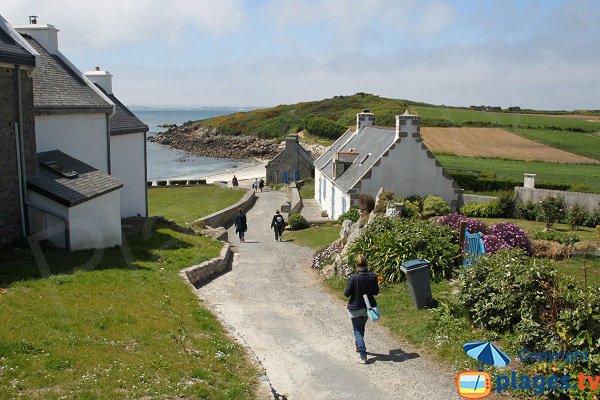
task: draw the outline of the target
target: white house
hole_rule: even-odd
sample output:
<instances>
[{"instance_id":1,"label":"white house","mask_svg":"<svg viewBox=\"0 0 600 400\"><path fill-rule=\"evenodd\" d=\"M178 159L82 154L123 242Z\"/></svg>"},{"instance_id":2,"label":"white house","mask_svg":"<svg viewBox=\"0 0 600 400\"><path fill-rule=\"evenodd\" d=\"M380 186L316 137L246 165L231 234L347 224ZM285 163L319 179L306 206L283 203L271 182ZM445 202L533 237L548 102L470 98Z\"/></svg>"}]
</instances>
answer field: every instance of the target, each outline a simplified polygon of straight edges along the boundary
<instances>
[{"instance_id":1,"label":"white house","mask_svg":"<svg viewBox=\"0 0 600 400\"><path fill-rule=\"evenodd\" d=\"M103 93L110 99L115 106L115 113L110 119L110 159L111 169L110 174L120 179L124 184L121 194L121 217L148 216L147 197L147 170L146 147L146 134L150 128L141 121L112 93L112 74L97 67L95 71L88 71L84 73L87 78L102 89Z\"/></svg>"},{"instance_id":2,"label":"white house","mask_svg":"<svg viewBox=\"0 0 600 400\"><path fill-rule=\"evenodd\" d=\"M423 197L430 194L438 195L446 201L452 209L456 209L461 190L441 166L422 141L420 134L420 116L406 114L396 116L396 128L378 127L374 125L375 115L365 110L357 115L356 128L347 131L320 157L315 162L315 198L333 220L351 207L359 206L359 194L366 193L375 197L381 187L400 196L418 195Z\"/></svg>"}]
</instances>

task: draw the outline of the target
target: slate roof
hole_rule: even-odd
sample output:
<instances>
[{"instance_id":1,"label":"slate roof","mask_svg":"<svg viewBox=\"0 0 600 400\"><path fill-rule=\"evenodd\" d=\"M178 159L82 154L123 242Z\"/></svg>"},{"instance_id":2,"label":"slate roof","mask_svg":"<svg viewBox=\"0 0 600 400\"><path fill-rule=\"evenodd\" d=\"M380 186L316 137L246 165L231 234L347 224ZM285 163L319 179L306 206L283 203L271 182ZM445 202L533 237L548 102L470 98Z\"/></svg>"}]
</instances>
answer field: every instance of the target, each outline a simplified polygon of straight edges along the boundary
<instances>
[{"instance_id":1,"label":"slate roof","mask_svg":"<svg viewBox=\"0 0 600 400\"><path fill-rule=\"evenodd\" d=\"M123 187L123 183L118 179L94 168L58 150L37 153L39 165L39 174L34 176L28 177L27 186L29 189L68 207L72 207L88 201ZM72 179L66 178L51 170L45 167L43 162L55 161L65 168L65 170L71 170L77 172L78 176Z\"/></svg>"},{"instance_id":2,"label":"slate roof","mask_svg":"<svg viewBox=\"0 0 600 400\"><path fill-rule=\"evenodd\" d=\"M308 152L298 143L299 150L299 154L303 159L313 166L314 162L312 158ZM265 165L268 166L278 158L285 152L286 148L284 148L272 159Z\"/></svg>"},{"instance_id":3,"label":"slate roof","mask_svg":"<svg viewBox=\"0 0 600 400\"><path fill-rule=\"evenodd\" d=\"M33 75L34 97L34 110L36 114L90 113L101 113L112 112L112 105L107 102L82 79L78 72L69 67L59 56L50 54L34 39L28 35L22 35L40 55L40 65Z\"/></svg>"},{"instance_id":4,"label":"slate roof","mask_svg":"<svg viewBox=\"0 0 600 400\"><path fill-rule=\"evenodd\" d=\"M32 54L20 45L6 32L2 29L0 29L0 62L14 64L34 66L35 64L35 56Z\"/></svg>"},{"instance_id":5,"label":"slate roof","mask_svg":"<svg viewBox=\"0 0 600 400\"><path fill-rule=\"evenodd\" d=\"M115 104L115 114L110 119L110 135L119 135L133 133L147 132L150 128L145 124L132 112L113 94L107 94L99 85L95 85Z\"/></svg>"},{"instance_id":6,"label":"slate roof","mask_svg":"<svg viewBox=\"0 0 600 400\"><path fill-rule=\"evenodd\" d=\"M319 169L325 176L334 181L336 185L346 192L353 188L356 184L373 166L395 142L395 128L390 128L367 126L358 131L356 134L354 130L349 130L337 141L320 157L315 162L315 168ZM339 151L352 151L360 153L355 160L337 179L333 179L333 161L334 155Z\"/></svg>"}]
</instances>

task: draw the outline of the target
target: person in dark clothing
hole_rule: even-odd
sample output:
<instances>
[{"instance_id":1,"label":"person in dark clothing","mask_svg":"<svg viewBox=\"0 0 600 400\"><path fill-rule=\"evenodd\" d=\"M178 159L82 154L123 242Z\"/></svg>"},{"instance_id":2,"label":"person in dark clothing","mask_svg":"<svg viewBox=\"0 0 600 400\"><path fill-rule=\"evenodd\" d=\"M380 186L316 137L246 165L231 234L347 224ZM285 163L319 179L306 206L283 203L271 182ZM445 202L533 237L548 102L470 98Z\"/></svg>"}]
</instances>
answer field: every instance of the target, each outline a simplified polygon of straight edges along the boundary
<instances>
[{"instance_id":1,"label":"person in dark clothing","mask_svg":"<svg viewBox=\"0 0 600 400\"><path fill-rule=\"evenodd\" d=\"M261 192L263 192L263 190L265 183L262 177L259 182L259 185L258 186Z\"/></svg>"},{"instance_id":2,"label":"person in dark clothing","mask_svg":"<svg viewBox=\"0 0 600 400\"><path fill-rule=\"evenodd\" d=\"M285 226L285 222L283 216L281 215L279 210L276 210L276 214L273 217L271 224L271 228L274 229L275 233L275 237L276 241L282 241L282 234Z\"/></svg>"},{"instance_id":3,"label":"person in dark clothing","mask_svg":"<svg viewBox=\"0 0 600 400\"><path fill-rule=\"evenodd\" d=\"M356 269L356 273L351 274L348 280L347 285L344 291L344 295L349 298L347 308L351 318L355 341L356 351L360 353L359 363L363 364L367 364L367 353L364 339L365 333L365 326L368 319L367 314L367 307L363 295L367 295L371 307L377 306L375 296L379 294L379 289L378 280L376 274L367 270L367 260L365 256L360 255L355 258Z\"/></svg>"},{"instance_id":4,"label":"person in dark clothing","mask_svg":"<svg viewBox=\"0 0 600 400\"><path fill-rule=\"evenodd\" d=\"M235 220L235 227L236 227L235 231L238 235L241 243L245 241L245 233L247 230L247 219L245 214L244 214L242 209L240 208Z\"/></svg>"},{"instance_id":5,"label":"person in dark clothing","mask_svg":"<svg viewBox=\"0 0 600 400\"><path fill-rule=\"evenodd\" d=\"M238 180L236 176L234 175L232 179L232 185L234 188L238 187Z\"/></svg>"}]
</instances>

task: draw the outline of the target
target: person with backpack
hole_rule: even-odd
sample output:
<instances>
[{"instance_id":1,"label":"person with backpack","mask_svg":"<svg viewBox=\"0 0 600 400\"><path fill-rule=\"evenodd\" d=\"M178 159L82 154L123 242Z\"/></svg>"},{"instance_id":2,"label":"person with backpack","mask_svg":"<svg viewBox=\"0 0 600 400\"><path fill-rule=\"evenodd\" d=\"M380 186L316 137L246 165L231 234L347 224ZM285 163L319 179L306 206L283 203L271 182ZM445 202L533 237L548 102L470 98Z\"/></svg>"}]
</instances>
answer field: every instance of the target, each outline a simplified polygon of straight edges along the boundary
<instances>
[{"instance_id":1,"label":"person with backpack","mask_svg":"<svg viewBox=\"0 0 600 400\"><path fill-rule=\"evenodd\" d=\"M273 217L271 224L271 228L273 228L275 232L275 237L276 241L282 241L282 234L284 229L285 223L283 216L281 215L279 210L275 210L277 211Z\"/></svg>"},{"instance_id":2,"label":"person with backpack","mask_svg":"<svg viewBox=\"0 0 600 400\"><path fill-rule=\"evenodd\" d=\"M240 240L240 242L245 242L245 233L247 230L247 219L245 214L244 214L242 209L240 208L235 220L235 231L238 235Z\"/></svg>"},{"instance_id":3,"label":"person with backpack","mask_svg":"<svg viewBox=\"0 0 600 400\"><path fill-rule=\"evenodd\" d=\"M364 255L359 255L355 258L356 272L350 275L348 279L347 285L344 291L344 295L349 298L347 308L351 318L355 342L356 352L360 353L359 363L363 364L367 364L367 353L364 339L366 323L368 319L367 306L363 295L367 295L368 301L371 307L376 307L377 303L374 297L379 294L379 289L378 280L376 274L367 269L367 259Z\"/></svg>"}]
</instances>

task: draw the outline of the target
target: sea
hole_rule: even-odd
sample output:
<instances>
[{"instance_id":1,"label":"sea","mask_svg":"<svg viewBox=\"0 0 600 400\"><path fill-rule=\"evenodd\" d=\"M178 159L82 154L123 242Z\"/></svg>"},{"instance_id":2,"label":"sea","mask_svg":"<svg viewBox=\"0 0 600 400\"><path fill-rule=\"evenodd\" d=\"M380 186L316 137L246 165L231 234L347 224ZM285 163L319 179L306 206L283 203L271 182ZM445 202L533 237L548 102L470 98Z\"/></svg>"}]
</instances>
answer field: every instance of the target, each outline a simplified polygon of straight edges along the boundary
<instances>
[{"instance_id":1,"label":"sea","mask_svg":"<svg viewBox=\"0 0 600 400\"><path fill-rule=\"evenodd\" d=\"M147 141L147 172L149 181L187 176L202 177L220 173L229 170L253 165L252 163L233 159L220 159L196 156L188 152L171 148L171 147ZM138 107L128 107L139 119L149 126L148 136L155 135L168 129L158 126L166 124L175 124L179 125L185 122L232 114L237 112L251 110L249 108L215 107L193 108L160 108Z\"/></svg>"}]
</instances>

